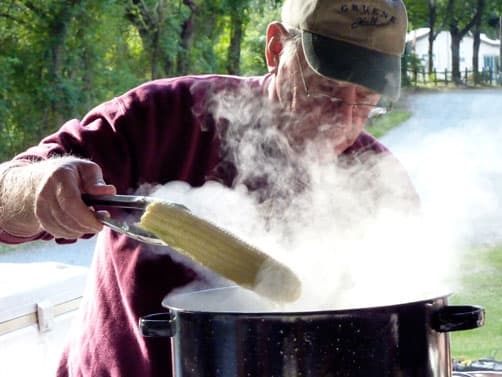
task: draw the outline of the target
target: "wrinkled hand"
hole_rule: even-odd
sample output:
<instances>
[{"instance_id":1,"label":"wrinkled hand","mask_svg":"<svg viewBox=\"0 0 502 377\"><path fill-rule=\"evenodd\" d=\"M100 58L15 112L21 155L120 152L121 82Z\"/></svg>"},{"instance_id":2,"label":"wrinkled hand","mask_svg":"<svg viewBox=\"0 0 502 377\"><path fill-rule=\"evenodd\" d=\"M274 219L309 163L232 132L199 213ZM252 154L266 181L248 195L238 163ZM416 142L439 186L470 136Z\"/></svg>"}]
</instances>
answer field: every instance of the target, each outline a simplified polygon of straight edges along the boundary
<instances>
[{"instance_id":1,"label":"wrinkled hand","mask_svg":"<svg viewBox=\"0 0 502 377\"><path fill-rule=\"evenodd\" d=\"M96 195L112 195L116 193L115 187L104 182L101 169L95 162L69 157L41 162L39 168L45 169L42 178L36 186L34 201L34 213L42 229L57 238L75 239L85 234L98 232L102 229L102 225L96 218L95 213L81 200L81 194L86 193Z\"/></svg>"},{"instance_id":2,"label":"wrinkled hand","mask_svg":"<svg viewBox=\"0 0 502 377\"><path fill-rule=\"evenodd\" d=\"M76 239L85 234L98 232L102 229L102 225L95 217L96 213L82 201L81 194L86 193L96 195L112 195L116 193L115 187L104 182L101 168L93 162L73 157L61 157L38 162L14 161L2 164L0 168L0 228L15 236L22 237L32 237L42 231L46 231L57 238Z\"/></svg>"}]
</instances>

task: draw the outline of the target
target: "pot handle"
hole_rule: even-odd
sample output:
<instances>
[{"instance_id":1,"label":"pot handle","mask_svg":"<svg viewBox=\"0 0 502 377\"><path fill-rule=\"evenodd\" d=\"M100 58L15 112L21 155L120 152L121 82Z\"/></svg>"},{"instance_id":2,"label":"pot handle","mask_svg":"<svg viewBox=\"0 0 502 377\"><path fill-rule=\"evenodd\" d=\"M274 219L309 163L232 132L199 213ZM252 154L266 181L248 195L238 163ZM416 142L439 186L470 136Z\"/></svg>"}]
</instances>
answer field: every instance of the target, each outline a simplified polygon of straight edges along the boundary
<instances>
[{"instance_id":1,"label":"pot handle","mask_svg":"<svg viewBox=\"0 0 502 377\"><path fill-rule=\"evenodd\" d=\"M175 330L173 325L175 320L170 312L165 313L157 313L144 316L139 319L139 328L141 333L143 337L154 338L160 338L173 337L175 333Z\"/></svg>"},{"instance_id":2,"label":"pot handle","mask_svg":"<svg viewBox=\"0 0 502 377\"><path fill-rule=\"evenodd\" d=\"M438 332L446 332L472 329L483 326L485 322L485 312L484 308L477 306L460 305L458 306L452 305L454 306L445 306L433 311L431 319L431 327Z\"/></svg>"}]
</instances>

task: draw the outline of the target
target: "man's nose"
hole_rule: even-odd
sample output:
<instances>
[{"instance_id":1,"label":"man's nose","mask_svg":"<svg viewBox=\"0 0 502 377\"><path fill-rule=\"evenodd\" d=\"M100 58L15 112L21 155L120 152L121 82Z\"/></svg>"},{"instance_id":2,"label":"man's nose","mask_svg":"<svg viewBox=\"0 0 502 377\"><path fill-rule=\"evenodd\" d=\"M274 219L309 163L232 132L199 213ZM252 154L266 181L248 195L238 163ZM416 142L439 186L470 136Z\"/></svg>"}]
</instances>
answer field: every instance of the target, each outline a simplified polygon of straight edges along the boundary
<instances>
[{"instance_id":1,"label":"man's nose","mask_svg":"<svg viewBox=\"0 0 502 377\"><path fill-rule=\"evenodd\" d=\"M339 109L339 114L342 122L351 122L353 114L355 101L356 97L356 88L350 85L343 88L339 93L341 101Z\"/></svg>"},{"instance_id":2,"label":"man's nose","mask_svg":"<svg viewBox=\"0 0 502 377\"><path fill-rule=\"evenodd\" d=\"M356 86L352 85L348 85L340 89L339 94L344 103L350 104L354 104L357 98L357 90Z\"/></svg>"}]
</instances>

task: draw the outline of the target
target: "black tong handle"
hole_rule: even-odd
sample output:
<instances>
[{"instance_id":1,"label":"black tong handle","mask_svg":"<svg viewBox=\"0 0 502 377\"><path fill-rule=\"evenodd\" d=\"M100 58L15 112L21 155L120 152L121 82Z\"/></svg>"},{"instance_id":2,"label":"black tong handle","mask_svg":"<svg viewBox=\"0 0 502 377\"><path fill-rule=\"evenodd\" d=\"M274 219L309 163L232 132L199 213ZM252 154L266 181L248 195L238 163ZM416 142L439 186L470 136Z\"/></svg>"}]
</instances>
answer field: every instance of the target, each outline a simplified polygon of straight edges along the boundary
<instances>
[{"instance_id":1,"label":"black tong handle","mask_svg":"<svg viewBox=\"0 0 502 377\"><path fill-rule=\"evenodd\" d=\"M92 206L101 206L118 208L131 209L143 210L152 202L152 198L147 197L143 196L127 195L110 195L96 196L88 194L83 194L82 199L87 205Z\"/></svg>"}]
</instances>

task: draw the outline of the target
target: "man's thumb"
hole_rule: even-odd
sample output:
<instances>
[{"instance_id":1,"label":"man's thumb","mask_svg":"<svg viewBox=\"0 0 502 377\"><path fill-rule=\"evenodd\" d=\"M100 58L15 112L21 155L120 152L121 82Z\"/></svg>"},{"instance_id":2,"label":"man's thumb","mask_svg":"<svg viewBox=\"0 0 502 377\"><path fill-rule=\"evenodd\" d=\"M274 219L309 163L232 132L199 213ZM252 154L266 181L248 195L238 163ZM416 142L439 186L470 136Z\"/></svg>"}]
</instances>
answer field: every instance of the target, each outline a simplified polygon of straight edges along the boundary
<instances>
[{"instance_id":1,"label":"man's thumb","mask_svg":"<svg viewBox=\"0 0 502 377\"><path fill-rule=\"evenodd\" d=\"M95 195L112 195L116 194L116 189L114 185L107 184L104 180L101 168L96 164L92 162L87 162L79 166L79 172L82 184L83 192Z\"/></svg>"}]
</instances>

